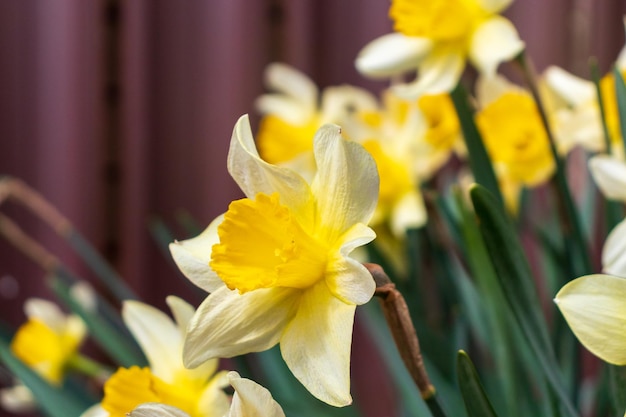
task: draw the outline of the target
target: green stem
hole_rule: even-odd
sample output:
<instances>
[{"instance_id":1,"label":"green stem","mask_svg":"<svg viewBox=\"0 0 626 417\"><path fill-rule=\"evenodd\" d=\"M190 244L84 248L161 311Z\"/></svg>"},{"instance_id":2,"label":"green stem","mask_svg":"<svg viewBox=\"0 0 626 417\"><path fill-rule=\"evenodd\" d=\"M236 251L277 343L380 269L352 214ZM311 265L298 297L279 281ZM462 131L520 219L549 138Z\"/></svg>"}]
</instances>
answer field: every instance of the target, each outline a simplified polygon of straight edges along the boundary
<instances>
[{"instance_id":1,"label":"green stem","mask_svg":"<svg viewBox=\"0 0 626 417\"><path fill-rule=\"evenodd\" d=\"M604 140L607 154L612 154L612 143L609 130L607 126L606 119L606 110L604 106L603 95L600 86L600 77L598 65L596 58L591 58L589 62L591 75L596 91L597 98L600 114Z\"/></svg>"},{"instance_id":2,"label":"green stem","mask_svg":"<svg viewBox=\"0 0 626 417\"><path fill-rule=\"evenodd\" d=\"M554 136L548 120L546 111L538 91L535 73L529 58L523 51L517 58L529 89L538 109L541 121L545 129L549 142L550 149L555 163L555 175L553 179L553 184L557 197L558 210L561 223L561 227L565 245L571 265L573 276L579 276L589 274L593 271L588 249L583 236L575 206L567 184L564 161L558 153Z\"/></svg>"},{"instance_id":3,"label":"green stem","mask_svg":"<svg viewBox=\"0 0 626 417\"><path fill-rule=\"evenodd\" d=\"M70 357L66 365L68 369L70 369L91 377L100 378L107 378L111 375L111 370L107 367L79 353L76 353Z\"/></svg>"}]
</instances>

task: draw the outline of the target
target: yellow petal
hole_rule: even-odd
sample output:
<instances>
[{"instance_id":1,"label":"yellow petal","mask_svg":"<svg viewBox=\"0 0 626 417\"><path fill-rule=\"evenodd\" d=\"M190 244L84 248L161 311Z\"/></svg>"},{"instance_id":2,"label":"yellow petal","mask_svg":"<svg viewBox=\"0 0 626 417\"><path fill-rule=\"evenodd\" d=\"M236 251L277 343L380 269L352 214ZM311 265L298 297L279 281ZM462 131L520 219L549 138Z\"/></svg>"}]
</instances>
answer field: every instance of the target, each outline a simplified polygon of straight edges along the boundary
<instances>
[{"instance_id":1,"label":"yellow petal","mask_svg":"<svg viewBox=\"0 0 626 417\"><path fill-rule=\"evenodd\" d=\"M281 407L272 397L269 391L260 385L251 380L245 378L241 378L237 372L228 372L228 378L235 391L228 417L249 417L253 416L262 417L285 417L284 413Z\"/></svg>"},{"instance_id":2,"label":"yellow petal","mask_svg":"<svg viewBox=\"0 0 626 417\"><path fill-rule=\"evenodd\" d=\"M626 279L607 275L598 274L585 276L574 280L564 286L556 296L555 301L560 309L573 332L582 344L591 352L605 361L613 364L626 365L626 305L624 301L626 297Z\"/></svg>"},{"instance_id":3,"label":"yellow petal","mask_svg":"<svg viewBox=\"0 0 626 417\"><path fill-rule=\"evenodd\" d=\"M297 379L317 398L331 405L339 407L351 404L352 400L350 393L350 354L355 306L344 303L331 294L326 284L322 282L304 293L299 304L296 316L291 320L280 341L281 353L287 365Z\"/></svg>"},{"instance_id":4,"label":"yellow petal","mask_svg":"<svg viewBox=\"0 0 626 417\"><path fill-rule=\"evenodd\" d=\"M130 417L191 417L187 413L175 407L164 404L158 403L145 403L138 406L131 412L127 415Z\"/></svg>"},{"instance_id":5,"label":"yellow petal","mask_svg":"<svg viewBox=\"0 0 626 417\"><path fill-rule=\"evenodd\" d=\"M317 200L317 226L320 231L320 239L331 244L356 223L367 224L371 218L377 205L379 184L379 179L375 162L369 153L359 144L345 140L341 137L339 126L325 125L317 132L314 143L315 155L318 170L311 187Z\"/></svg>"},{"instance_id":6,"label":"yellow petal","mask_svg":"<svg viewBox=\"0 0 626 417\"><path fill-rule=\"evenodd\" d=\"M488 76L495 75L498 65L502 62L510 60L519 54L524 48L524 42L520 39L516 29L508 19L500 16L494 16L486 21L477 28L472 37L470 46L469 57L476 68L482 73Z\"/></svg>"},{"instance_id":7,"label":"yellow petal","mask_svg":"<svg viewBox=\"0 0 626 417\"><path fill-rule=\"evenodd\" d=\"M189 326L183 352L183 359L186 366L193 368L211 358L222 357L232 357L246 353L266 350L278 343L281 334L287 322L293 315L293 306L298 300L298 290L279 288L261 289L242 294L224 287L208 296L198 308Z\"/></svg>"}]
</instances>

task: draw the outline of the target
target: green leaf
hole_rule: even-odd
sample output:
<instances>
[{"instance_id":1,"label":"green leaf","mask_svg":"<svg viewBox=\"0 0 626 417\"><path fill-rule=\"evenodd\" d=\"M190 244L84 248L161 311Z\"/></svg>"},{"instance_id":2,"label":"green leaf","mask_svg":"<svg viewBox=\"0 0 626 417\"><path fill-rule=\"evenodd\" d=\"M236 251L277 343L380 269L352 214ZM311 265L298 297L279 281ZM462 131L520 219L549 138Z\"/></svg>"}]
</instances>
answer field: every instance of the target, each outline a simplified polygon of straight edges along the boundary
<instances>
[{"instance_id":1,"label":"green leaf","mask_svg":"<svg viewBox=\"0 0 626 417\"><path fill-rule=\"evenodd\" d=\"M52 277L50 280L51 287L59 299L72 311L83 319L87 326L90 334L107 353L119 364L125 367L129 367L133 365L143 366L147 366L147 360L134 340L128 331L119 328L99 314L99 311L90 311L85 308L71 296L69 286L57 277Z\"/></svg>"},{"instance_id":2,"label":"green leaf","mask_svg":"<svg viewBox=\"0 0 626 417\"><path fill-rule=\"evenodd\" d=\"M87 397L78 395L67 388L63 387L57 387L50 384L12 354L9 344L0 339L0 358L11 372L15 376L31 390L37 400L38 405L45 414L50 417L78 417L89 407L94 404L92 399Z\"/></svg>"},{"instance_id":3,"label":"green leaf","mask_svg":"<svg viewBox=\"0 0 626 417\"><path fill-rule=\"evenodd\" d=\"M615 89L617 101L619 117L620 126L620 130L622 133L622 137L624 145L624 149L626 149L626 135L623 133L626 128L626 85L624 84L624 80L621 73L617 67L613 67L613 73L615 81Z\"/></svg>"},{"instance_id":4,"label":"green leaf","mask_svg":"<svg viewBox=\"0 0 626 417\"><path fill-rule=\"evenodd\" d=\"M498 417L487 397L474 366L468 355L464 351L460 350L457 356L457 376L460 390L464 400L466 409L469 417Z\"/></svg>"},{"instance_id":5,"label":"green leaf","mask_svg":"<svg viewBox=\"0 0 626 417\"><path fill-rule=\"evenodd\" d=\"M458 84L450 94L458 116L468 153L469 164L476 182L487 188L497 199L502 206L503 200L493 168L491 161L485 148L484 143L474 121L474 113L467 94L462 85Z\"/></svg>"},{"instance_id":6,"label":"green leaf","mask_svg":"<svg viewBox=\"0 0 626 417\"><path fill-rule=\"evenodd\" d=\"M569 397L564 386L562 374L557 366L557 361L553 350L545 321L538 298L531 270L518 238L496 198L485 188L477 184L472 187L470 194L479 223L479 228L498 278L498 281L516 321L540 364L551 386L569 415L574 416L578 414Z\"/></svg>"}]
</instances>

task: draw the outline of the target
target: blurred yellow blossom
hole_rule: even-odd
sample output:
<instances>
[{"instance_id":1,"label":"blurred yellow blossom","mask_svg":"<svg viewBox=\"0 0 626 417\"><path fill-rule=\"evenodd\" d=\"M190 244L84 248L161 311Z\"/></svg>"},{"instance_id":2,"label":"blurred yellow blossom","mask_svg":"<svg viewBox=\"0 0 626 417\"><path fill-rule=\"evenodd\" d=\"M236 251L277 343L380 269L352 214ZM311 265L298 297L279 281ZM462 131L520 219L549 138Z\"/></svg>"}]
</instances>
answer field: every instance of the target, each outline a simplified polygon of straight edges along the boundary
<instances>
[{"instance_id":1,"label":"blurred yellow blossom","mask_svg":"<svg viewBox=\"0 0 626 417\"><path fill-rule=\"evenodd\" d=\"M477 95L481 108L474 117L497 175L507 206L511 211L517 212L520 187L533 187L545 182L553 173L555 168L548 138L536 105L530 93L510 83L500 76L492 78L483 78L479 80Z\"/></svg>"},{"instance_id":2,"label":"blurred yellow blossom","mask_svg":"<svg viewBox=\"0 0 626 417\"><path fill-rule=\"evenodd\" d=\"M183 343L187 325L194 313L193 307L181 299L171 296L166 299L174 315L176 322L159 310L149 305L136 301L126 301L123 306L123 315L124 321L148 358L150 367L141 368L136 366L128 368L119 368L107 381L104 386L104 397L100 405L89 409L82 417L102 416L123 417L140 404L147 402L157 402L173 406L185 411L192 417L221 417L228 411L229 401L223 388L228 385L225 372L216 373L218 360L214 359L193 370L186 369L183 365L182 357Z\"/></svg>"},{"instance_id":3,"label":"blurred yellow blossom","mask_svg":"<svg viewBox=\"0 0 626 417\"><path fill-rule=\"evenodd\" d=\"M235 126L228 158L228 170L248 198L232 202L227 213L217 219L198 237L169 245L175 261L186 276L210 294L200 306L190 323L184 351L184 360L187 366L194 367L213 357L232 357L249 352L266 350L279 343L284 360L292 372L314 396L332 405L343 406L350 404L350 354L355 306L368 302L373 295L376 284L365 267L348 256L356 248L374 239L375 234L367 225L376 207L379 182L374 160L360 145L343 139L337 126L326 125L317 132L313 143L317 172L310 183L290 169L269 164L260 158L255 147L248 120L244 115Z\"/></svg>"},{"instance_id":4,"label":"blurred yellow blossom","mask_svg":"<svg viewBox=\"0 0 626 417\"><path fill-rule=\"evenodd\" d=\"M411 70L418 70L418 77L408 84L397 84L395 88L397 93L408 98L416 98L423 94L433 94L451 91L457 83L468 59L483 74L493 77L500 62L512 59L522 51L524 46L511 22L498 14L510 4L512 0L392 0L389 13L394 23L394 33L384 35L365 46L356 59L356 67L361 73L373 77L387 77Z\"/></svg>"}]
</instances>

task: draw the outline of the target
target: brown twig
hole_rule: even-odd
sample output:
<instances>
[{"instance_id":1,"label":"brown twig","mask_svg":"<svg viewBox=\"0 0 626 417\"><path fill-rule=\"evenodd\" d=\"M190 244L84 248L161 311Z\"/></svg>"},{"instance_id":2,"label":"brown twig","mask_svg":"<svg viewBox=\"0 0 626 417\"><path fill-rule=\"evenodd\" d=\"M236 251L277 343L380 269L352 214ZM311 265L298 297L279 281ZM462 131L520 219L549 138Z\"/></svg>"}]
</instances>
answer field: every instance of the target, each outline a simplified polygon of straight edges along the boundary
<instances>
[{"instance_id":1,"label":"brown twig","mask_svg":"<svg viewBox=\"0 0 626 417\"><path fill-rule=\"evenodd\" d=\"M425 368L419 344L418 338L409 313L408 307L402 295L396 288L382 268L378 264L366 263L364 264L376 282L375 296L380 297L384 314L402 359L405 365L418 388L423 399L427 400L435 396L435 388L431 383Z\"/></svg>"}]
</instances>

